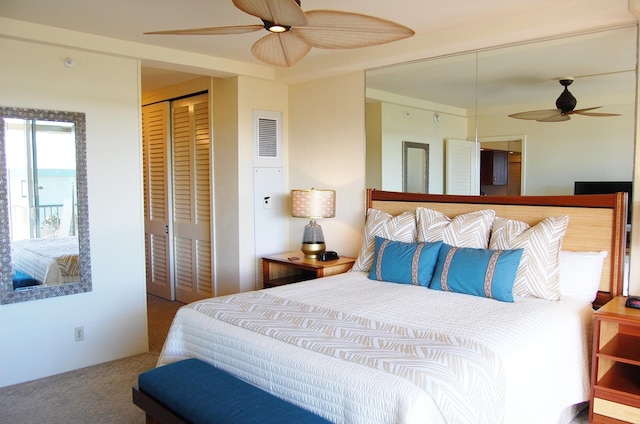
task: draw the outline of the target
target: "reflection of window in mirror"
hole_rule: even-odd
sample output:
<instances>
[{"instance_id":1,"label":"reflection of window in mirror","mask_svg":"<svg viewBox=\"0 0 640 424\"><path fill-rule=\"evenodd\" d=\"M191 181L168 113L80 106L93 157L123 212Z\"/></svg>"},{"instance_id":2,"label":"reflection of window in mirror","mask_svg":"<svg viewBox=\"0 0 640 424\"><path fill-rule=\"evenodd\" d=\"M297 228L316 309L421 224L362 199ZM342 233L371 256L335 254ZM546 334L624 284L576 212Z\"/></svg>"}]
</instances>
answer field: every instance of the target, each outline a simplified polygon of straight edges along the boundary
<instances>
[{"instance_id":1,"label":"reflection of window in mirror","mask_svg":"<svg viewBox=\"0 0 640 424\"><path fill-rule=\"evenodd\" d=\"M404 141L403 144L403 191L417 193L429 193L429 144Z\"/></svg>"},{"instance_id":2,"label":"reflection of window in mirror","mask_svg":"<svg viewBox=\"0 0 640 424\"><path fill-rule=\"evenodd\" d=\"M62 122L13 119L7 119L5 141L7 164L8 189L11 241L15 240L54 237L76 236L77 225L75 221L76 211L76 201L75 186L76 176L75 133L74 124L70 122Z\"/></svg>"}]
</instances>

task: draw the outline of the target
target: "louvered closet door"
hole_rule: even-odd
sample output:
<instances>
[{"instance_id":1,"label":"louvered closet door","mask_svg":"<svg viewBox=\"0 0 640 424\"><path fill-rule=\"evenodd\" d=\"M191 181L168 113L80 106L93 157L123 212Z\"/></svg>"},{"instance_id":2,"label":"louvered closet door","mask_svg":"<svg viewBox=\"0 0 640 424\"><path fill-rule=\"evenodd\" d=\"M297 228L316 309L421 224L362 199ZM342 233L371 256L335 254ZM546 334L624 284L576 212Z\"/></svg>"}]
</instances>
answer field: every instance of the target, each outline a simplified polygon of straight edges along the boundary
<instances>
[{"instance_id":1,"label":"louvered closet door","mask_svg":"<svg viewBox=\"0 0 640 424\"><path fill-rule=\"evenodd\" d=\"M172 102L173 132L173 232L173 257L175 281L176 300L186 303L213 296L213 290L211 230L210 137L208 95L202 95Z\"/></svg>"},{"instance_id":2,"label":"louvered closet door","mask_svg":"<svg viewBox=\"0 0 640 424\"><path fill-rule=\"evenodd\" d=\"M171 280L170 261L170 240L168 232L168 226L170 222L169 193L169 160L168 156L170 136L170 106L169 101L142 107L142 129L144 188L145 241L147 292L169 300L173 300L173 285Z\"/></svg>"}]
</instances>

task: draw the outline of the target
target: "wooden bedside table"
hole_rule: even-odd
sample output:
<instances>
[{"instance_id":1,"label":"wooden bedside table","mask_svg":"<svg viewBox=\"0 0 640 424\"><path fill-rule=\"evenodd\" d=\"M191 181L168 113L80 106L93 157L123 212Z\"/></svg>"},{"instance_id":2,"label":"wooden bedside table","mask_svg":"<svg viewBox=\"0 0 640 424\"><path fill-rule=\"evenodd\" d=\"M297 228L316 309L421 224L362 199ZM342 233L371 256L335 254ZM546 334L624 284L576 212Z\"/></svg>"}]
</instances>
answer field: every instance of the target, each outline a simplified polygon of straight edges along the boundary
<instances>
[{"instance_id":1,"label":"wooden bedside table","mask_svg":"<svg viewBox=\"0 0 640 424\"><path fill-rule=\"evenodd\" d=\"M592 378L590 412L590 423L640 423L640 309L625 308L626 297L616 297L594 313L594 331L592 367Z\"/></svg>"},{"instance_id":2,"label":"wooden bedside table","mask_svg":"<svg viewBox=\"0 0 640 424\"><path fill-rule=\"evenodd\" d=\"M268 256L262 258L264 288L268 288L293 283L342 273L348 271L353 265L355 258L341 257L335 260L327 261L305 258L301 251L295 251L276 255Z\"/></svg>"}]
</instances>

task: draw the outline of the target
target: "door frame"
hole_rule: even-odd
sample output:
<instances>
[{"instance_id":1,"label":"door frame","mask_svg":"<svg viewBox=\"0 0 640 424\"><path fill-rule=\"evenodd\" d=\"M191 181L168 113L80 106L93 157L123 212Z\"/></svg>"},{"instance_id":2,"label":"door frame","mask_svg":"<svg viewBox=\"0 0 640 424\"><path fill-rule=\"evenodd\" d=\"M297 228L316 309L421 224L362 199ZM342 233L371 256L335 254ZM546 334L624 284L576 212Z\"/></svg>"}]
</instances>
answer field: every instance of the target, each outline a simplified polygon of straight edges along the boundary
<instances>
[{"instance_id":1,"label":"door frame","mask_svg":"<svg viewBox=\"0 0 640 424\"><path fill-rule=\"evenodd\" d=\"M483 143L487 143L504 144L504 148L497 149L493 148L495 150L510 150L508 146L509 143L520 143L521 161L521 180L520 195L522 196L526 195L526 135L522 134L517 134L513 135L491 136L477 137L481 148L483 147Z\"/></svg>"}]
</instances>

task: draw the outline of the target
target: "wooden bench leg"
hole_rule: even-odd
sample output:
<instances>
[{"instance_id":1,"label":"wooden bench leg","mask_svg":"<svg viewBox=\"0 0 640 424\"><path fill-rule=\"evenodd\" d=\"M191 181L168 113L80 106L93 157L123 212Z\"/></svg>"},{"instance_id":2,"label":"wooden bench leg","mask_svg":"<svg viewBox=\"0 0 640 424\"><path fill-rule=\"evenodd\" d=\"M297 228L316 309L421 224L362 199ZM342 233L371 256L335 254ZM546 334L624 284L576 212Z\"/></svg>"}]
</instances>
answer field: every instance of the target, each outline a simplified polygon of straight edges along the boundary
<instances>
[{"instance_id":1,"label":"wooden bench leg","mask_svg":"<svg viewBox=\"0 0 640 424\"><path fill-rule=\"evenodd\" d=\"M159 402L155 399L139 389L137 385L132 388L133 403L142 409L146 414L146 424L190 424L185 419Z\"/></svg>"},{"instance_id":2,"label":"wooden bench leg","mask_svg":"<svg viewBox=\"0 0 640 424\"><path fill-rule=\"evenodd\" d=\"M145 423L148 424L162 424L158 421L148 413L146 413L146 419Z\"/></svg>"}]
</instances>

